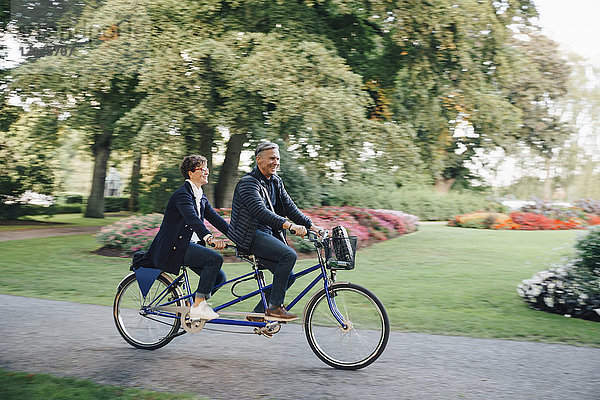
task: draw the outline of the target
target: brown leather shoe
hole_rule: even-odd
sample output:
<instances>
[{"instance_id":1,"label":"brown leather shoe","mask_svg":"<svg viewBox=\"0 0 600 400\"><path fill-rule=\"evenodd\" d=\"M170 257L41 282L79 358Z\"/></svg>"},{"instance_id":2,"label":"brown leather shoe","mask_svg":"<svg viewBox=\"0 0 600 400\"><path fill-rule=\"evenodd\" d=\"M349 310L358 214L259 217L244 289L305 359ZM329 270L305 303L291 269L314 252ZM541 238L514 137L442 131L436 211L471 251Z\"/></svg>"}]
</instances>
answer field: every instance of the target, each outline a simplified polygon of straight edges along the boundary
<instances>
[{"instance_id":1,"label":"brown leather shoe","mask_svg":"<svg viewBox=\"0 0 600 400\"><path fill-rule=\"evenodd\" d=\"M255 322L265 322L265 321L264 317L246 316L246 320L248 321Z\"/></svg>"},{"instance_id":2,"label":"brown leather shoe","mask_svg":"<svg viewBox=\"0 0 600 400\"><path fill-rule=\"evenodd\" d=\"M267 319L282 321L290 321L294 320L298 318L298 316L290 313L283 307L281 306L274 308L269 308L265 311L265 315Z\"/></svg>"}]
</instances>

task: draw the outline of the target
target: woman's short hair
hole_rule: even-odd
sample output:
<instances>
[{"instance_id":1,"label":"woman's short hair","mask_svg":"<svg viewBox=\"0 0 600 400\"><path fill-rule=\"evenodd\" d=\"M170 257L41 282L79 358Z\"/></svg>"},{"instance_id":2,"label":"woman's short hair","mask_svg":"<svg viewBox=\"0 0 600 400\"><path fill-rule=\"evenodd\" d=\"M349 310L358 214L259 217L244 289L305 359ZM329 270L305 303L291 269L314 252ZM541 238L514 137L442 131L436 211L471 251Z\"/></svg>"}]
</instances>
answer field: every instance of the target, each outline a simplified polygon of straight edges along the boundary
<instances>
[{"instance_id":1,"label":"woman's short hair","mask_svg":"<svg viewBox=\"0 0 600 400\"><path fill-rule=\"evenodd\" d=\"M256 148L255 153L255 157L259 156L261 152L272 149L276 149L279 150L279 146L275 143L266 141L267 142L261 142Z\"/></svg>"},{"instance_id":2,"label":"woman's short hair","mask_svg":"<svg viewBox=\"0 0 600 400\"><path fill-rule=\"evenodd\" d=\"M187 155L182 161L179 168L181 173L185 179L189 179L189 172L200 166L203 166L207 164L207 160L206 157L199 155Z\"/></svg>"}]
</instances>

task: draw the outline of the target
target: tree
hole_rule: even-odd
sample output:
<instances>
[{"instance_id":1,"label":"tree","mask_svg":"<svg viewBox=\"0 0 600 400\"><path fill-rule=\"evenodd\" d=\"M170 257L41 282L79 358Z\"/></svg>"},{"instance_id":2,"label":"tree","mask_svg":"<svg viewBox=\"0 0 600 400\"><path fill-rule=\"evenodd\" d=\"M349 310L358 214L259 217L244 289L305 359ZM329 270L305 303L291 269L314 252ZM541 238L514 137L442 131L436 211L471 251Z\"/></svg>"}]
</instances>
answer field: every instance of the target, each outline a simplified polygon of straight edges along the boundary
<instances>
[{"instance_id":1,"label":"tree","mask_svg":"<svg viewBox=\"0 0 600 400\"><path fill-rule=\"evenodd\" d=\"M281 139L299 165L305 165L321 179L371 179L379 173L400 177L426 170L440 190L448 190L456 180L471 176L466 164L487 149L510 146L525 114L535 116L518 98L514 83L535 64L513 40L508 24L526 26L535 9L529 0L450 2L317 0L278 2L255 0L234 0L182 2L159 0L140 5L132 0L109 0L89 4L64 20L76 19L75 32L85 31L85 27L101 27L80 37L68 37L66 44L81 42L72 57L47 56L20 68L12 83L22 96L39 97L56 104L66 123L84 127L95 162L94 182L86 215L101 216L103 180L107 161L113 150L126 149L139 161L141 154L161 154L163 159L177 159L188 153L201 153L209 158L209 165L218 177L212 200L216 206L228 206L237 177L242 149L262 139ZM227 132L228 137L223 166L213 165L212 154ZM204 190L212 197L210 184Z\"/></svg>"},{"instance_id":2,"label":"tree","mask_svg":"<svg viewBox=\"0 0 600 400\"><path fill-rule=\"evenodd\" d=\"M394 113L392 120L407 123L416 130L415 142L419 146L421 155L440 190L446 191L457 178L470 174L464 163L477 156L481 150L507 145L520 122L520 110L507 99L506 78L519 60L510 57L514 50L510 43L512 33L506 25L527 25L529 17L537 15L532 1L508 1L498 2L464 1L459 3L451 1L422 2L324 1L317 2L331 29L329 36L354 71L359 71L367 82L376 81L382 90L390 93L391 107Z\"/></svg>"},{"instance_id":3,"label":"tree","mask_svg":"<svg viewBox=\"0 0 600 400\"><path fill-rule=\"evenodd\" d=\"M18 201L18 197L26 190L32 190L44 194L52 194L54 187L55 178L53 172L52 151L57 145L58 120L56 115L43 109L33 109L26 113L13 106L8 106L4 102L2 118L0 116L0 203L1 207L0 219L15 219L23 214L22 204Z\"/></svg>"},{"instance_id":4,"label":"tree","mask_svg":"<svg viewBox=\"0 0 600 400\"><path fill-rule=\"evenodd\" d=\"M561 105L561 100L567 93L567 82L570 72L567 62L559 57L556 43L543 35L539 30L530 29L526 40L514 40L515 48L520 49L525 59L521 70L516 71L509 95L511 102L521 110L521 126L515 133L515 137L518 142L523 143L544 159L545 181L543 192L543 197L549 200L552 196L552 183L551 164L557 153L572 133L572 129L562 114L566 111Z\"/></svg>"},{"instance_id":5,"label":"tree","mask_svg":"<svg viewBox=\"0 0 600 400\"><path fill-rule=\"evenodd\" d=\"M46 55L38 59L32 57L24 64L15 69L11 85L13 92L22 98L37 99L41 107L52 107L65 116L65 123L81 128L87 133L88 142L94 161L91 190L85 213L85 217L103 217L104 201L104 188L107 166L117 133L130 136L131 132L115 130L116 122L141 99L140 93L135 91L138 80L139 70L148 45L147 38L148 33L144 30L148 25L147 15L136 3L113 0L105 2L96 9L91 3L79 15L73 29L83 34L58 38L45 34ZM71 51L69 57L52 49L51 45ZM101 31L87 29L101 26Z\"/></svg>"}]
</instances>

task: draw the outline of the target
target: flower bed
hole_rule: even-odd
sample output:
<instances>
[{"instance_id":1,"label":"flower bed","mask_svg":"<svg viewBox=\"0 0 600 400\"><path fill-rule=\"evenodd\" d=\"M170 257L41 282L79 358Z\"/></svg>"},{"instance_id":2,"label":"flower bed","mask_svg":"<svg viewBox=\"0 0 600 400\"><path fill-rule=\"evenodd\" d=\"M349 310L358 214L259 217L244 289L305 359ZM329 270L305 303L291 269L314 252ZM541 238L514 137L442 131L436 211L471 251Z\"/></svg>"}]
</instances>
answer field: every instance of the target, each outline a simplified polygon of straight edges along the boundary
<instances>
[{"instance_id":1,"label":"flower bed","mask_svg":"<svg viewBox=\"0 0 600 400\"><path fill-rule=\"evenodd\" d=\"M584 229L589 226L600 225L600 216L589 212L589 210L595 210L587 203L589 207L574 206L576 207L558 207L542 201L538 200L533 204L523 207L520 211L516 211L509 214L490 212L478 212L455 216L447 225L470 228L493 229L508 230L512 229L517 230L553 230Z\"/></svg>"},{"instance_id":2,"label":"flower bed","mask_svg":"<svg viewBox=\"0 0 600 400\"><path fill-rule=\"evenodd\" d=\"M543 215L529 212L513 212L508 215L507 214L486 212L478 212L456 216L447 224L450 226L486 229L511 230L553 230L584 229L589 226L600 225L600 217L592 214L585 214L583 218L573 217L564 220L547 217Z\"/></svg>"},{"instance_id":3,"label":"flower bed","mask_svg":"<svg viewBox=\"0 0 600 400\"><path fill-rule=\"evenodd\" d=\"M135 216L122 219L110 225L102 227L96 235L96 240L103 244L106 248L117 248L129 253L132 253L139 250L146 250L149 246L159 229L163 216L162 214L155 213L139 216Z\"/></svg>"},{"instance_id":4,"label":"flower bed","mask_svg":"<svg viewBox=\"0 0 600 400\"><path fill-rule=\"evenodd\" d=\"M358 237L359 241L363 245L373 241L384 240L408 233L414 232L417 228L418 220L416 216L392 210L378 210L362 209L354 207L313 207L303 211L315 224L329 230L335 226L342 225L347 229L349 234ZM104 227L97 233L96 238L106 248L120 249L125 256L139 250L147 250L158 230L163 216L162 214L147 214L149 215L136 216L122 219L116 223ZM309 251L313 246L288 235L291 244L298 251ZM218 238L226 238L207 221L205 221L208 229ZM217 212L228 221L231 213L231 209L218 209Z\"/></svg>"}]
</instances>

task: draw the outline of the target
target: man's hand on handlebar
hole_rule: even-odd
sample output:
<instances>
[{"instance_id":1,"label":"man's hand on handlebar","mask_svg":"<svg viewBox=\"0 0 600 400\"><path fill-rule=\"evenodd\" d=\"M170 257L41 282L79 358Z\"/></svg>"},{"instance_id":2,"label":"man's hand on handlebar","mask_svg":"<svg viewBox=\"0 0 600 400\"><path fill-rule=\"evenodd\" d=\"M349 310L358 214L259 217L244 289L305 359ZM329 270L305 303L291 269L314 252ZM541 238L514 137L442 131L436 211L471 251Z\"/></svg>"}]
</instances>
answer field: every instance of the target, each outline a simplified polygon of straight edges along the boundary
<instances>
[{"instance_id":1,"label":"man's hand on handlebar","mask_svg":"<svg viewBox=\"0 0 600 400\"><path fill-rule=\"evenodd\" d=\"M303 237L307 234L307 230L305 226L300 225L296 224L291 224L291 225L289 228L290 232L295 235L298 236Z\"/></svg>"},{"instance_id":2,"label":"man's hand on handlebar","mask_svg":"<svg viewBox=\"0 0 600 400\"><path fill-rule=\"evenodd\" d=\"M318 236L322 237L324 232L325 232L325 229L321 227L314 225L313 224L310 228L310 230L316 232Z\"/></svg>"}]
</instances>

